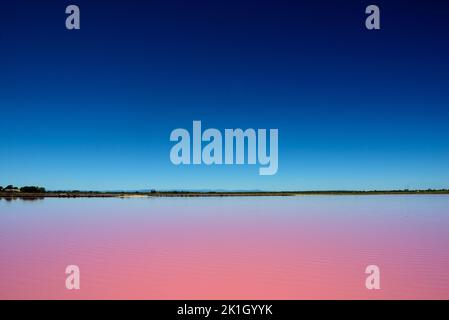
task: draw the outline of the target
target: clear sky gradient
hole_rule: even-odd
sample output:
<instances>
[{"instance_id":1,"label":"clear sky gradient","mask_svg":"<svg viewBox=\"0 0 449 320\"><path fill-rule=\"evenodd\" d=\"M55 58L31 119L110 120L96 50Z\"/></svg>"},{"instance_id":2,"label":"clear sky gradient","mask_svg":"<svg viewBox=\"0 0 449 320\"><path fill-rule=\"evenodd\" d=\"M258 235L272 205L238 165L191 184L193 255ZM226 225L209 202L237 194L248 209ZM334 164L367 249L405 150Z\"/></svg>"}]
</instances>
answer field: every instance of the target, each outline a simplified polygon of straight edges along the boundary
<instances>
[{"instance_id":1,"label":"clear sky gradient","mask_svg":"<svg viewBox=\"0 0 449 320\"><path fill-rule=\"evenodd\" d=\"M228 1L78 1L12 1L2 3L0 11L0 185L41 185L51 189L111 190L122 189L190 189L311 190L348 189L449 188L449 5L447 1ZM275 176L258 176L258 165L230 166L174 166L170 161L170 131L180 127L191 130L192 120L201 120L205 128L279 128L279 170ZM76 3L81 8L81 31L65 30L65 6ZM373 3L379 5L381 12L381 31L365 30L365 7Z\"/></svg>"}]
</instances>

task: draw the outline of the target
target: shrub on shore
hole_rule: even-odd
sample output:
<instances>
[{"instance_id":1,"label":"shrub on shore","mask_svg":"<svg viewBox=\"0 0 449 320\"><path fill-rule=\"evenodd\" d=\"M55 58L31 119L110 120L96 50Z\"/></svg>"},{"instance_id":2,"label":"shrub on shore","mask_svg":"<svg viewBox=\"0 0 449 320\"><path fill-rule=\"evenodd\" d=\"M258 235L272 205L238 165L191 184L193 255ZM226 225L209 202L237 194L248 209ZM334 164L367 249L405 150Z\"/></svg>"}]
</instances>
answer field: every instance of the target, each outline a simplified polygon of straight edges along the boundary
<instances>
[{"instance_id":1,"label":"shrub on shore","mask_svg":"<svg viewBox=\"0 0 449 320\"><path fill-rule=\"evenodd\" d=\"M0 192L14 192L33 193L45 193L46 191L46 189L42 187L34 186L24 186L20 188L16 187L13 185L9 185L5 187L1 186L0 187Z\"/></svg>"},{"instance_id":2,"label":"shrub on shore","mask_svg":"<svg viewBox=\"0 0 449 320\"><path fill-rule=\"evenodd\" d=\"M46 191L45 188L41 187L33 186L25 186L21 188L20 189L21 192L30 193L44 193Z\"/></svg>"}]
</instances>

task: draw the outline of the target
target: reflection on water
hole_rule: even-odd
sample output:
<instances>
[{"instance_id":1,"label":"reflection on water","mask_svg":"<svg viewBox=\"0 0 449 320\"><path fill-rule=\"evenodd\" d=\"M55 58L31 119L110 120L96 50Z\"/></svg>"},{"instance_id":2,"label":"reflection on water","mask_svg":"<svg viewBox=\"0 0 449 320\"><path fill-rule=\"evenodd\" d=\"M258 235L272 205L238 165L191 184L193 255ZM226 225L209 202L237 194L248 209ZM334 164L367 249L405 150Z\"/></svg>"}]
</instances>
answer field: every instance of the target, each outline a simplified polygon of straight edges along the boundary
<instances>
[{"instance_id":1,"label":"reflection on water","mask_svg":"<svg viewBox=\"0 0 449 320\"><path fill-rule=\"evenodd\" d=\"M314 298L337 299L353 298L368 299L424 298L433 299L449 298L449 196L441 195L401 196L314 196L235 198L49 199L38 201L0 201L0 298L76 298L198 299L303 299ZM81 291L69 291L65 289L65 268L69 265L78 265L81 272ZM373 264L379 266L381 271L381 290L366 290L365 285L365 267Z\"/></svg>"},{"instance_id":2,"label":"reflection on water","mask_svg":"<svg viewBox=\"0 0 449 320\"><path fill-rule=\"evenodd\" d=\"M45 198L46 197L36 196L19 197L13 196L9 196L7 197L0 197L0 201L3 200L10 202L11 201L21 200L22 201L31 201L44 200Z\"/></svg>"}]
</instances>

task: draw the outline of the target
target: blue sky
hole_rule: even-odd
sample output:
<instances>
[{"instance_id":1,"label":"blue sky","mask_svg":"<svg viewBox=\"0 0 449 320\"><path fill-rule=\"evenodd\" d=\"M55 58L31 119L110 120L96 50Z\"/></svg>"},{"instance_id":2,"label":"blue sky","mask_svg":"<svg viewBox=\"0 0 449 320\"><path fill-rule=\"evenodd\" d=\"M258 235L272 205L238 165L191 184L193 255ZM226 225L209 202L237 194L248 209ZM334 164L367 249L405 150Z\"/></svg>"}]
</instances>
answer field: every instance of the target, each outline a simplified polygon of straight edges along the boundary
<instances>
[{"instance_id":1,"label":"blue sky","mask_svg":"<svg viewBox=\"0 0 449 320\"><path fill-rule=\"evenodd\" d=\"M0 185L41 185L51 189L237 189L292 190L428 188L449 188L449 26L449 5L443 1L432 2L376 1L381 9L381 31L367 31L364 25L366 1L298 1L293 4L286 1L244 1L76 1L81 10L81 30L69 31L65 29L65 6L74 3L66 1L25 1L3 4L0 19L0 126L2 133L0 144ZM176 128L191 128L193 120L201 120L205 128L279 128L279 170L275 176L258 176L258 166L174 166L169 160L170 132Z\"/></svg>"}]
</instances>

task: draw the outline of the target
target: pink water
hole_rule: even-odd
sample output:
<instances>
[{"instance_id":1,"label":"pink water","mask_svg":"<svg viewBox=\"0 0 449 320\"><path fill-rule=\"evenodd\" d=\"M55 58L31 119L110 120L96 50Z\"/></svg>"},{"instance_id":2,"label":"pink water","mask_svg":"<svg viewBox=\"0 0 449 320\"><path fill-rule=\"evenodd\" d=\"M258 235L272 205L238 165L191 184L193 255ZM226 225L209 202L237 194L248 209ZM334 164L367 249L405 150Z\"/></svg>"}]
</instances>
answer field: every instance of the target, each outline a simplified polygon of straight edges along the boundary
<instances>
[{"instance_id":1,"label":"pink water","mask_svg":"<svg viewBox=\"0 0 449 320\"><path fill-rule=\"evenodd\" d=\"M49 199L34 201L0 201L0 299L276 299L449 299L449 196L391 196L309 196L287 197L221 198L79 199ZM365 286L365 267L373 264L380 267L381 290L368 290ZM81 290L67 290L65 268L73 264L79 266L81 275Z\"/></svg>"}]
</instances>

